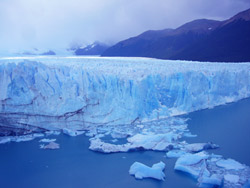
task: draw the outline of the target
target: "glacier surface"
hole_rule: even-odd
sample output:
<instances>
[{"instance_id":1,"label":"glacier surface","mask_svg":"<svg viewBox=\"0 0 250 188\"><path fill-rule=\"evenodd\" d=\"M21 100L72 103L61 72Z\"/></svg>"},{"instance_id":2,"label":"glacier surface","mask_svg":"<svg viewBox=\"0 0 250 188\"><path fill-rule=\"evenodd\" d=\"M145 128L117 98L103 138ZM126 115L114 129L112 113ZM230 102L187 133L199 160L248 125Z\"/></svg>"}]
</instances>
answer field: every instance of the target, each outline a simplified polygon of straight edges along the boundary
<instances>
[{"instance_id":1,"label":"glacier surface","mask_svg":"<svg viewBox=\"0 0 250 188\"><path fill-rule=\"evenodd\" d=\"M90 57L86 58L64 57L36 57L22 58L17 57L13 58L0 58L0 111L1 135L15 135L52 130L63 130L69 134L78 134L77 130L85 130L91 126L100 125L137 124L143 122L186 113L235 101L250 96L250 63L235 64L231 63L208 63L194 62L172 61L141 58L110 58Z\"/></svg>"}]
</instances>

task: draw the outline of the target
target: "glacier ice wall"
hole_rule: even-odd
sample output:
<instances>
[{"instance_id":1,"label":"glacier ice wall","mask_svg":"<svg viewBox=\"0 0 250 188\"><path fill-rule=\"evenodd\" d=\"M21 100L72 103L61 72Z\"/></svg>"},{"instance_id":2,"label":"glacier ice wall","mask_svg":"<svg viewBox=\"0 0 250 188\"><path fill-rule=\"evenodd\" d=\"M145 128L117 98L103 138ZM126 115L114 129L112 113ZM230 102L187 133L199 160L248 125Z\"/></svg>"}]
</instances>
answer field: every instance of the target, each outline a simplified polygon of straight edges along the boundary
<instances>
[{"instance_id":1,"label":"glacier ice wall","mask_svg":"<svg viewBox=\"0 0 250 188\"><path fill-rule=\"evenodd\" d=\"M66 128L80 129L95 125L104 124L128 124L181 114L212 107L245 98L250 96L250 63L235 64L233 63L211 63L172 61L139 58L62 58L36 58L28 60L24 60L17 58L0 58L0 126L10 126L13 128L25 130L50 129Z\"/></svg>"}]
</instances>

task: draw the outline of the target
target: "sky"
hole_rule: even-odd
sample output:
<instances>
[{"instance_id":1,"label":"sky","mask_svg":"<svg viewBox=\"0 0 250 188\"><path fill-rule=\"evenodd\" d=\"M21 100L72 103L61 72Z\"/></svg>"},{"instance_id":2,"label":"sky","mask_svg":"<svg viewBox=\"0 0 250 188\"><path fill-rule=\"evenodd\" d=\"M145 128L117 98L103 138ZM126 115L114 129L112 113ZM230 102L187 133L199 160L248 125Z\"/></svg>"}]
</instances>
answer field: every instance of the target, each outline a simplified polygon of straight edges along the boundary
<instances>
[{"instance_id":1,"label":"sky","mask_svg":"<svg viewBox=\"0 0 250 188\"><path fill-rule=\"evenodd\" d=\"M112 44L130 37L135 36L147 30L153 30L169 28L175 28L189 21L196 19L204 18L222 20L227 19L237 13L246 9L250 8L250 0L0 0L0 51L20 51L33 48L44 49L65 49L75 44L83 45L91 43L95 41L100 41L105 43Z\"/></svg>"}]
</instances>

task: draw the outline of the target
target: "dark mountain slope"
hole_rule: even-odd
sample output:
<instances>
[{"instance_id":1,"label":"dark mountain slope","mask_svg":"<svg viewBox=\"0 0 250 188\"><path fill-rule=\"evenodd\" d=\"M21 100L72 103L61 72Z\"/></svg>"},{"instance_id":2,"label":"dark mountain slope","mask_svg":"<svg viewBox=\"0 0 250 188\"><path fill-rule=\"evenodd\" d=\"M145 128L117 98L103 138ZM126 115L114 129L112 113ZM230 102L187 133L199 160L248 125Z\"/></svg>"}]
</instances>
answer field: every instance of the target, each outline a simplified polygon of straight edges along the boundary
<instances>
[{"instance_id":1,"label":"dark mountain slope","mask_svg":"<svg viewBox=\"0 0 250 188\"><path fill-rule=\"evenodd\" d=\"M176 29L169 29L157 31L147 31L138 36L120 42L105 51L101 56L131 56L150 57L164 59L179 59L186 60L209 61L239 62L250 61L250 8L225 21L218 21L202 19L193 21L183 25Z\"/></svg>"},{"instance_id":2,"label":"dark mountain slope","mask_svg":"<svg viewBox=\"0 0 250 188\"><path fill-rule=\"evenodd\" d=\"M188 45L199 40L209 33L218 26L220 22L211 20L201 19L203 20L196 20L192 22L186 24L176 29L169 29L157 31L147 31L136 37L130 38L126 40L120 42L105 51L101 56L139 56L146 57L167 58L170 56L175 54L180 51Z\"/></svg>"},{"instance_id":3,"label":"dark mountain slope","mask_svg":"<svg viewBox=\"0 0 250 188\"><path fill-rule=\"evenodd\" d=\"M192 44L177 54L168 58L172 59L193 60L202 61L209 61L232 62L245 62L250 61L250 21L246 21L242 19L239 19L229 23L217 29L207 37Z\"/></svg>"}]
</instances>

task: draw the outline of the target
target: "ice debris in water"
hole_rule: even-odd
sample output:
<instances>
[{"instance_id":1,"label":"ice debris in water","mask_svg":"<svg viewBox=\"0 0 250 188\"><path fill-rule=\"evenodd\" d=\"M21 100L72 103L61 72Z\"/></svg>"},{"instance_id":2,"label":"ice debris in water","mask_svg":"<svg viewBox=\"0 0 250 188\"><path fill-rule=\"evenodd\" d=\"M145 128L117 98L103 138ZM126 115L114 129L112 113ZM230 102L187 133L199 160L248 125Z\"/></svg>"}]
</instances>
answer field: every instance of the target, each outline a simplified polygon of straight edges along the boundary
<instances>
[{"instance_id":1,"label":"ice debris in water","mask_svg":"<svg viewBox=\"0 0 250 188\"><path fill-rule=\"evenodd\" d=\"M130 125L102 126L96 127L96 129L91 130L87 133L89 137L90 136L94 136L90 140L90 145L89 149L106 153L119 152L126 152L130 150L142 150L140 149L149 150L166 151L171 149L175 146L176 148L183 144L177 139L181 138L183 133L188 131L187 126L184 119L180 118L168 118L167 120L163 120L148 122L143 124L143 126ZM111 142L109 143L101 139L102 135L106 135L110 134L111 138L122 139L126 138L127 142L123 144L115 144Z\"/></svg>"},{"instance_id":2,"label":"ice debris in water","mask_svg":"<svg viewBox=\"0 0 250 188\"><path fill-rule=\"evenodd\" d=\"M0 137L0 144L4 144L10 142L19 142L26 141L30 141L38 137L42 137L45 135L41 133L36 133L32 134L19 136L10 136Z\"/></svg>"},{"instance_id":3,"label":"ice debris in water","mask_svg":"<svg viewBox=\"0 0 250 188\"><path fill-rule=\"evenodd\" d=\"M59 144L54 142L50 142L49 144L45 145L44 144L40 145L40 148L43 149L50 149L54 150L55 149L59 149L60 147L60 145Z\"/></svg>"},{"instance_id":4,"label":"ice debris in water","mask_svg":"<svg viewBox=\"0 0 250 188\"><path fill-rule=\"evenodd\" d=\"M199 186L203 187L204 186L216 186L233 187L243 187L247 182L250 177L250 169L248 166L241 164L234 160L230 159L223 159L222 156L207 153L203 151L195 154L189 153L183 155L177 159L175 166L175 170L183 171L189 174L195 178L198 182Z\"/></svg>"},{"instance_id":5,"label":"ice debris in water","mask_svg":"<svg viewBox=\"0 0 250 188\"><path fill-rule=\"evenodd\" d=\"M137 162L136 162L130 167L129 174L134 175L136 179L151 178L153 178L159 180L164 180L165 176L164 172L163 171L165 167L165 164L162 162L157 163L155 164L151 167L149 167L141 163Z\"/></svg>"},{"instance_id":6,"label":"ice debris in water","mask_svg":"<svg viewBox=\"0 0 250 188\"><path fill-rule=\"evenodd\" d=\"M198 136L193 134L192 135L189 131L188 133L184 133L184 135L183 136L191 138L196 137Z\"/></svg>"},{"instance_id":7,"label":"ice debris in water","mask_svg":"<svg viewBox=\"0 0 250 188\"><path fill-rule=\"evenodd\" d=\"M105 153L121 152L125 152L133 150L144 150L165 151L169 151L173 149L180 149L184 151L191 152L196 152L204 150L217 148L218 146L214 144L210 143L201 143L189 144L184 141L180 141L184 134L189 133L186 123L186 119L174 117L166 119L148 122L144 122L143 124L135 125L128 125L104 126L106 125L96 127L95 129L91 129L87 134L89 136L93 136L90 139L90 145L89 149ZM126 138L127 142L123 144L114 144L111 139L111 142L109 142L102 140L102 136L110 134L111 138L122 139Z\"/></svg>"},{"instance_id":8,"label":"ice debris in water","mask_svg":"<svg viewBox=\"0 0 250 188\"><path fill-rule=\"evenodd\" d=\"M45 139L42 139L38 142L50 143L51 142L55 142L57 140L55 139L49 139L43 138Z\"/></svg>"}]
</instances>

